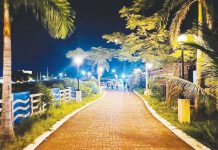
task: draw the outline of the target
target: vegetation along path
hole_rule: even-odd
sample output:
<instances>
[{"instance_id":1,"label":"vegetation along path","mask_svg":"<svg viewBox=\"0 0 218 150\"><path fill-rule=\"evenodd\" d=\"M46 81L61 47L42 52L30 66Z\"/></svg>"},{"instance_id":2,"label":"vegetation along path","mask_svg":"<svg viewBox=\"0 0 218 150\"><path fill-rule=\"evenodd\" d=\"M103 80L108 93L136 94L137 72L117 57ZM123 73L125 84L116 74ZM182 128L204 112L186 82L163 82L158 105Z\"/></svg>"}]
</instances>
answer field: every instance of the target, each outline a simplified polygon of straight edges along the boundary
<instances>
[{"instance_id":1,"label":"vegetation along path","mask_svg":"<svg viewBox=\"0 0 218 150\"><path fill-rule=\"evenodd\" d=\"M180 149L184 150L193 149L186 144L177 137L170 131L155 119L145 107L143 103L137 96L132 93L123 92L119 91L109 91L103 99L80 112L76 115L71 118L65 123L37 148L39 150L56 150L89 149L162 149L160 150L167 149L167 150L174 149Z\"/></svg>"}]
</instances>

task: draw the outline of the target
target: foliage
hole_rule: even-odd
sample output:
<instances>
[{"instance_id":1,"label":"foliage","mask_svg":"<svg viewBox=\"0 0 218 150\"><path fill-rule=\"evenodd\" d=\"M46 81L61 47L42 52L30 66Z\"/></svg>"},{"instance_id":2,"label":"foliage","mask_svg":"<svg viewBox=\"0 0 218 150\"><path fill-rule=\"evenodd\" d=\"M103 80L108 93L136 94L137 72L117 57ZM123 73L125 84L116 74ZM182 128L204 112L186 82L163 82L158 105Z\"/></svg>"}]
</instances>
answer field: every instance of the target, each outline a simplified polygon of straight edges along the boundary
<instances>
[{"instance_id":1,"label":"foliage","mask_svg":"<svg viewBox=\"0 0 218 150\"><path fill-rule=\"evenodd\" d=\"M61 90L65 89L64 85L62 84L64 83L54 83L52 86L52 88L60 88Z\"/></svg>"},{"instance_id":2,"label":"foliage","mask_svg":"<svg viewBox=\"0 0 218 150\"><path fill-rule=\"evenodd\" d=\"M191 99L194 99L196 95L197 96L203 97L202 98L202 102L205 102L205 99L208 97L214 98L215 96L212 94L208 92L204 89L191 82L177 77L171 76L158 76L157 79L162 79L162 80L164 79L167 84L172 86L171 87L171 88L175 88L176 87L178 92L174 94L176 94L178 95L182 93L184 97Z\"/></svg>"},{"instance_id":3,"label":"foliage","mask_svg":"<svg viewBox=\"0 0 218 150\"><path fill-rule=\"evenodd\" d=\"M162 82L157 82L157 81L151 78L149 81L149 88L151 89L152 93L152 97L153 97L159 100L164 101L165 99L165 94L163 88L164 88L162 84L160 83Z\"/></svg>"},{"instance_id":4,"label":"foliage","mask_svg":"<svg viewBox=\"0 0 218 150\"><path fill-rule=\"evenodd\" d=\"M146 61L156 61L164 63L168 63L173 61L177 61L181 56L181 49L176 49L176 50L172 48L169 42L169 33L165 27L160 25L160 21L163 14L159 13L154 6L158 3L157 1L145 0L134 0L132 5L128 7L124 7L119 11L121 18L123 18L127 21L126 28L131 30L131 33L127 35L117 32L107 35L103 35L103 38L107 40L107 42L114 42L115 44L119 44L122 46L118 52L118 56L117 57L121 60L135 61L139 60ZM185 61L189 61L195 57L196 51L193 51L193 48L185 48ZM147 11L147 10L153 12L146 14L142 12Z\"/></svg>"},{"instance_id":5,"label":"foliage","mask_svg":"<svg viewBox=\"0 0 218 150\"><path fill-rule=\"evenodd\" d=\"M82 57L80 58L84 59L88 57L88 52L86 52L81 48L77 48L74 50L69 51L66 55L66 57L72 59L77 56Z\"/></svg>"},{"instance_id":6,"label":"foliage","mask_svg":"<svg viewBox=\"0 0 218 150\"><path fill-rule=\"evenodd\" d=\"M76 89L77 85L77 80L76 79L72 79L68 78L69 79L64 79L64 87L66 88L71 87L75 87Z\"/></svg>"},{"instance_id":7,"label":"foliage","mask_svg":"<svg viewBox=\"0 0 218 150\"><path fill-rule=\"evenodd\" d=\"M215 137L218 135L218 131L217 128L210 128L206 125L202 125L195 123L193 124L200 130L203 135L204 140L207 141L208 141L208 143L214 147L218 147L218 137Z\"/></svg>"},{"instance_id":8,"label":"foliage","mask_svg":"<svg viewBox=\"0 0 218 150\"><path fill-rule=\"evenodd\" d=\"M92 67L93 71L94 69L97 64L97 71L100 67L102 68L107 70L105 71L109 71L109 65L108 61L110 61L114 55L115 51L116 50L110 49L109 49L101 47L92 47L88 57L86 58L92 62Z\"/></svg>"},{"instance_id":9,"label":"foliage","mask_svg":"<svg viewBox=\"0 0 218 150\"><path fill-rule=\"evenodd\" d=\"M204 0L200 1L194 0L165 0L163 6L163 8L157 13L161 15L160 24L161 24L166 27L169 23L170 25L170 40L172 45L174 46L178 46L177 39L178 36L180 31L180 28L188 13L193 4L197 2L201 2L204 10L206 14L205 17L206 17L204 21L205 21L209 28L211 28L214 20L213 15L213 1L209 0L209 1ZM170 16L171 16L173 12L175 12L175 16L172 21L170 24Z\"/></svg>"},{"instance_id":10,"label":"foliage","mask_svg":"<svg viewBox=\"0 0 218 150\"><path fill-rule=\"evenodd\" d=\"M75 14L75 13L72 9L69 2L66 0L37 0L39 1L31 0L17 0L12 2L15 9L17 9L22 6L26 6L27 10L31 9L36 19L41 21L41 22L44 27L44 28L48 29L49 34L54 38L59 38L63 39L72 34L74 30Z\"/></svg>"},{"instance_id":11,"label":"foliage","mask_svg":"<svg viewBox=\"0 0 218 150\"><path fill-rule=\"evenodd\" d=\"M15 141L11 143L5 143L1 145L0 144L0 149L14 150L15 149L22 149L26 146L34 141L35 139L46 131L48 131L53 124L54 124L59 120L68 114L77 109L92 101L93 101L100 97L100 95L93 95L90 97L88 97L84 99L81 103L71 102L73 103L64 103L58 108L51 106L48 110L46 114L37 115L32 117L27 120L26 120L16 127L15 130L17 138L17 141Z\"/></svg>"},{"instance_id":12,"label":"foliage","mask_svg":"<svg viewBox=\"0 0 218 150\"><path fill-rule=\"evenodd\" d=\"M101 47L92 47L90 51L86 52L83 49L79 48L78 48L74 50L69 51L66 55L67 58L71 58L72 60L75 56L79 56L90 61L92 68L93 72L96 66L97 66L97 70L101 67L106 70L109 71L109 65L108 61L110 61L114 55L115 55L116 51L112 49L109 49Z\"/></svg>"},{"instance_id":13,"label":"foliage","mask_svg":"<svg viewBox=\"0 0 218 150\"><path fill-rule=\"evenodd\" d=\"M127 80L127 84L130 88L131 89L135 89L144 88L145 86L145 77L142 71L137 69L133 71L131 75L128 76Z\"/></svg>"},{"instance_id":14,"label":"foliage","mask_svg":"<svg viewBox=\"0 0 218 150\"><path fill-rule=\"evenodd\" d=\"M82 83L81 86L81 90L85 97L89 96L93 94L98 94L100 91L99 87L96 82L91 80L92 81L87 81Z\"/></svg>"},{"instance_id":15,"label":"foliage","mask_svg":"<svg viewBox=\"0 0 218 150\"><path fill-rule=\"evenodd\" d=\"M51 90L52 89L50 89L43 84L44 83L37 83L34 88L34 91L37 93L42 93L41 100L42 100L42 104L45 103L46 103L48 107L52 104L53 96Z\"/></svg>"}]
</instances>

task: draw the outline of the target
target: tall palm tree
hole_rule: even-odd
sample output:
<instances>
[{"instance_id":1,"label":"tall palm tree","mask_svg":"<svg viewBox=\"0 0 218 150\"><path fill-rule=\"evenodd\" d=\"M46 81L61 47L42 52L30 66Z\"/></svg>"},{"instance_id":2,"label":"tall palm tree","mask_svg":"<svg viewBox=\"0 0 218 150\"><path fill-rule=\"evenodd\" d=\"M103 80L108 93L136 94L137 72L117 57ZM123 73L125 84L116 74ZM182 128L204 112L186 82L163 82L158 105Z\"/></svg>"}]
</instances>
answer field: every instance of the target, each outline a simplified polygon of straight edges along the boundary
<instances>
[{"instance_id":1,"label":"tall palm tree","mask_svg":"<svg viewBox=\"0 0 218 150\"><path fill-rule=\"evenodd\" d=\"M75 15L71 8L71 7L67 0L19 0L13 1L5 0L3 1L4 5L3 13L4 15L3 38L3 76L2 105L1 128L1 136L2 140L14 140L15 136L13 128L13 117L12 100L11 71L11 67L12 63L11 59L11 34L10 17L10 13L9 4L13 4L14 8L18 8L23 5L29 8L33 11L35 17L40 20L45 28L48 29L49 34L54 38L59 38L63 39L70 35L74 30L74 23Z\"/></svg>"},{"instance_id":2,"label":"tall palm tree","mask_svg":"<svg viewBox=\"0 0 218 150\"><path fill-rule=\"evenodd\" d=\"M165 26L167 24L171 11L174 10L178 9L176 12L175 16L170 26L170 38L171 44L175 47L179 46L178 45L177 38L179 34L181 26L187 15L190 10L191 6L195 3L198 3L198 36L201 40L203 35L202 33L203 21L205 21L209 29L213 28L212 27L213 21L213 10L212 8L213 0L165 0L163 9L160 13L163 19L162 18L162 22ZM198 86L202 86L203 81L202 72L202 67L204 59L207 56L201 51L203 50L198 49L197 52L197 64L196 62L197 70L197 84ZM196 100L195 103L195 108L198 109L199 101L200 100ZM204 20L203 17L203 13L204 11L206 17Z\"/></svg>"},{"instance_id":3,"label":"tall palm tree","mask_svg":"<svg viewBox=\"0 0 218 150\"><path fill-rule=\"evenodd\" d=\"M103 75L104 70L109 71L109 65L108 61L110 61L114 55L115 51L115 50L99 47L92 47L91 51L89 53L89 57L86 58L89 59L92 63L92 67L93 71L96 65L97 66L98 80L98 84L100 85L101 76Z\"/></svg>"}]
</instances>

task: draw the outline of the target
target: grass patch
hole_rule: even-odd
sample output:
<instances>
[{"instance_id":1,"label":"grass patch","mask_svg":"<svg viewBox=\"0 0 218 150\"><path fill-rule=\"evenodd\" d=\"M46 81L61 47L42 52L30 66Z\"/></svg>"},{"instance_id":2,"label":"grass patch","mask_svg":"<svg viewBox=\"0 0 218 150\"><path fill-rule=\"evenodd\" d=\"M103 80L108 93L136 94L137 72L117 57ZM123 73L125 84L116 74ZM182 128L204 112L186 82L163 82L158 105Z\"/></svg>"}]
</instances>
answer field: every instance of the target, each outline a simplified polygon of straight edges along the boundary
<instances>
[{"instance_id":1,"label":"grass patch","mask_svg":"<svg viewBox=\"0 0 218 150\"><path fill-rule=\"evenodd\" d=\"M179 129L183 131L192 137L196 139L205 145L212 149L217 150L218 148L218 119L217 117L212 119L203 119L199 121L191 121L191 123L189 124L182 124L178 122L178 117L177 110L169 110L166 105L164 101L161 101L156 98L148 97L149 96L144 96L142 91L138 91L140 94L149 104L159 115L168 121Z\"/></svg>"},{"instance_id":2,"label":"grass patch","mask_svg":"<svg viewBox=\"0 0 218 150\"><path fill-rule=\"evenodd\" d=\"M50 129L50 127L60 120L65 116L75 110L83 106L88 103L93 101L102 96L102 94L96 94L98 95L93 95L84 99L81 103L77 103L74 101L68 103L64 103L60 105L51 107L44 113L40 115L36 115L31 117L32 118L27 119L20 124L15 127L15 133L17 138L16 141L12 142L8 142L3 144L2 143L0 149L15 150L22 149L26 146L31 143L39 136Z\"/></svg>"}]
</instances>

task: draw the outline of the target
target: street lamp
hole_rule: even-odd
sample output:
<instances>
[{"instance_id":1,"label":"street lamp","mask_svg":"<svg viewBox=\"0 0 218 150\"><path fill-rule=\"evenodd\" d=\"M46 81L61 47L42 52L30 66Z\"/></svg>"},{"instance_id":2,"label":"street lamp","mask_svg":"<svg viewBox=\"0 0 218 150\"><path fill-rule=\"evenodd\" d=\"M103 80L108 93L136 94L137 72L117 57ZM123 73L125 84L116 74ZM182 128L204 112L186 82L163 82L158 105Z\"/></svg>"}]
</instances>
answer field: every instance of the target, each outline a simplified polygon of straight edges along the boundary
<instances>
[{"instance_id":1,"label":"street lamp","mask_svg":"<svg viewBox=\"0 0 218 150\"><path fill-rule=\"evenodd\" d=\"M126 78L126 75L123 73L121 77L124 79Z\"/></svg>"},{"instance_id":2,"label":"street lamp","mask_svg":"<svg viewBox=\"0 0 218 150\"><path fill-rule=\"evenodd\" d=\"M84 77L86 74L86 73L83 69L82 72L81 72Z\"/></svg>"},{"instance_id":3,"label":"street lamp","mask_svg":"<svg viewBox=\"0 0 218 150\"><path fill-rule=\"evenodd\" d=\"M79 56L75 56L73 60L73 64L77 67L77 71L78 75L77 76L78 84L78 88L76 92L76 101L79 102L81 101L82 94L80 90L80 83L79 78L80 70L79 72L80 67L83 63L83 58Z\"/></svg>"},{"instance_id":4,"label":"street lamp","mask_svg":"<svg viewBox=\"0 0 218 150\"><path fill-rule=\"evenodd\" d=\"M78 73L77 77L78 83L78 87L77 91L80 91L79 76L80 70L79 72L80 67L83 63L83 58L79 56L75 56L75 59L74 57L73 62L77 68L77 73Z\"/></svg>"},{"instance_id":5,"label":"street lamp","mask_svg":"<svg viewBox=\"0 0 218 150\"><path fill-rule=\"evenodd\" d=\"M63 73L59 73L59 77L62 78L63 77Z\"/></svg>"},{"instance_id":6,"label":"street lamp","mask_svg":"<svg viewBox=\"0 0 218 150\"><path fill-rule=\"evenodd\" d=\"M182 58L181 62L182 60L181 65L181 76L183 80L184 78L184 48L183 43L187 41L187 36L183 34L181 36L180 34L177 38L177 42L181 45L181 50L182 54L181 52L181 60Z\"/></svg>"},{"instance_id":7,"label":"street lamp","mask_svg":"<svg viewBox=\"0 0 218 150\"><path fill-rule=\"evenodd\" d=\"M144 92L144 95L149 95L151 92L149 88L148 87L149 73L149 69L151 69L153 65L150 63L146 62L145 66L146 64L146 88Z\"/></svg>"}]
</instances>

